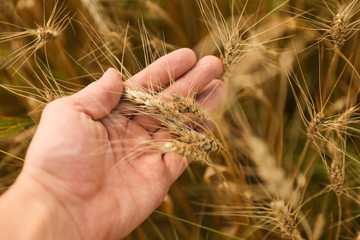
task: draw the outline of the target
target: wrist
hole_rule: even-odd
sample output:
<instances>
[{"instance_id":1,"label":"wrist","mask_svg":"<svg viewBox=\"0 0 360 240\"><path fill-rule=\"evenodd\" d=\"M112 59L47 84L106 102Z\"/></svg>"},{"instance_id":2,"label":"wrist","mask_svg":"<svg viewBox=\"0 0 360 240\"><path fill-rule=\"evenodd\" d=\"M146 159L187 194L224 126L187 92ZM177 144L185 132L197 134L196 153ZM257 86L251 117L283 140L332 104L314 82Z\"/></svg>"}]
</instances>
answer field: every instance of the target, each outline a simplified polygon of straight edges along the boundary
<instances>
[{"instance_id":1,"label":"wrist","mask_svg":"<svg viewBox=\"0 0 360 240\"><path fill-rule=\"evenodd\" d=\"M70 215L57 199L39 183L28 177L20 175L18 179L14 184L4 195L0 197L0 231L3 238L10 239L80 239L76 226Z\"/></svg>"}]
</instances>

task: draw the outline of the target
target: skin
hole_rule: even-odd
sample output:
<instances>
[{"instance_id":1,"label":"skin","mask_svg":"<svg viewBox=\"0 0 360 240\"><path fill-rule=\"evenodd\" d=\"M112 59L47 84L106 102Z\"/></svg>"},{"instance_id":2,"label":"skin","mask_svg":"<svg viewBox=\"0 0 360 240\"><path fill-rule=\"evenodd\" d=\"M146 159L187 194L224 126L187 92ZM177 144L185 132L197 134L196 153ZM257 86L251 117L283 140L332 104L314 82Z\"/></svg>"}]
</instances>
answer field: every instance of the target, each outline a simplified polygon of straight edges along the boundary
<instances>
[{"instance_id":1,"label":"skin","mask_svg":"<svg viewBox=\"0 0 360 240\"><path fill-rule=\"evenodd\" d=\"M139 143L150 140L154 142L171 136L160 127L158 122L143 116L135 116L130 119L122 115L121 110L126 106L120 100L124 85L133 86L140 85L146 88L151 84L166 87L171 79L177 80L171 86L158 93L164 96L174 93L186 95L196 93L198 103L211 111L227 93L223 83L216 79L223 71L220 60L212 56L205 57L197 62L194 53L188 49L180 49L161 58L126 82L122 83L120 74L115 69L110 69L98 80L74 95L53 101L45 108L37 131L28 150L24 167L16 182L0 199L0 225L1 239L118 239L128 235L160 205L172 183L180 176L187 166L182 156L172 153L162 154L158 151L142 151L133 158L128 157ZM113 111L115 107L120 110Z\"/></svg>"}]
</instances>

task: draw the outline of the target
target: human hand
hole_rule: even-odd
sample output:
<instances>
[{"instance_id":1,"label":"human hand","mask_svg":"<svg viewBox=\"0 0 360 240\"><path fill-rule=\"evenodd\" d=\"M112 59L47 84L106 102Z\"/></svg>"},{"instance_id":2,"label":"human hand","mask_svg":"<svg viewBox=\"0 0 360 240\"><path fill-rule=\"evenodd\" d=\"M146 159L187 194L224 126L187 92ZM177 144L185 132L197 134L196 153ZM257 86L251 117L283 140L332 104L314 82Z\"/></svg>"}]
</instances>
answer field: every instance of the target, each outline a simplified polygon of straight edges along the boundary
<instances>
[{"instance_id":1,"label":"human hand","mask_svg":"<svg viewBox=\"0 0 360 240\"><path fill-rule=\"evenodd\" d=\"M73 226L71 235L84 239L118 239L126 236L152 213L164 198L171 184L177 179L187 166L182 156L172 153L163 154L159 151L142 151L135 158L127 159L137 145L145 141L163 139L165 132L154 124L149 125L149 119L143 116L136 116L131 119L113 110L119 103L124 85L138 85L146 87L152 82L160 83L162 87L166 87L171 79L177 80L161 94L176 93L186 95L197 92L197 101L209 110L215 107L225 95L226 89L221 81L215 80L222 72L222 65L218 58L210 56L204 58L197 62L194 53L187 49L180 49L161 58L126 82L122 83L120 73L110 68L100 79L74 95L56 100L45 108L38 129L28 150L24 168L14 188L23 189L35 201L51 201L51 206L61 212L62 220Z\"/></svg>"}]
</instances>

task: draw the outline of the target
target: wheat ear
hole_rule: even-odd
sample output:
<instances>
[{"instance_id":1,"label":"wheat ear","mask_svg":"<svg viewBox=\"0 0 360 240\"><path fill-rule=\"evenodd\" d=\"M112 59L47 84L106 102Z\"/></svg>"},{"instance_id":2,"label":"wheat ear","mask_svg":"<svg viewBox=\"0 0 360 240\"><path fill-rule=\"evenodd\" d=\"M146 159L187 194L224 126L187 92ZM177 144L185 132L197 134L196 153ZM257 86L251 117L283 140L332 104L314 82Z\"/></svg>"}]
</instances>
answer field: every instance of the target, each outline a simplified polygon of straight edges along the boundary
<instances>
[{"instance_id":1,"label":"wheat ear","mask_svg":"<svg viewBox=\"0 0 360 240\"><path fill-rule=\"evenodd\" d=\"M138 105L134 108L138 113L147 115L157 120L173 135L176 140L168 143L163 144L160 148L164 153L175 152L180 154L187 158L197 161L201 161L210 164L208 153L223 150L224 148L219 140L205 127L201 123L204 121L209 121L208 114L196 103L194 99L177 95L172 95L171 99L175 101L167 101L157 95L140 90L133 90L129 88L125 88L123 98L128 101ZM205 133L198 132L188 126L187 124L192 124L205 131Z\"/></svg>"},{"instance_id":2,"label":"wheat ear","mask_svg":"<svg viewBox=\"0 0 360 240\"><path fill-rule=\"evenodd\" d=\"M283 237L290 238L294 240L302 240L304 239L297 228L297 224L296 223L294 214L291 209L289 205L285 204L286 203L282 200L274 200L276 201L272 201L270 205L272 210L272 215L276 222L277 227L281 232L283 235Z\"/></svg>"}]
</instances>

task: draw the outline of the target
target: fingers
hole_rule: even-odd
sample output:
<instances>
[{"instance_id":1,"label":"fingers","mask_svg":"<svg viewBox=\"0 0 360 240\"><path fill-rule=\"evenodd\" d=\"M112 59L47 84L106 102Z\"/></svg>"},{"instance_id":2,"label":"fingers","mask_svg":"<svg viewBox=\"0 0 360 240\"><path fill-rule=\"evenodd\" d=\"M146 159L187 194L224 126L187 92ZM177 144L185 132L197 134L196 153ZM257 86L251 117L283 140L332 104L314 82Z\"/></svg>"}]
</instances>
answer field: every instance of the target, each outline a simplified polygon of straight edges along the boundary
<instances>
[{"instance_id":1,"label":"fingers","mask_svg":"<svg viewBox=\"0 0 360 240\"><path fill-rule=\"evenodd\" d=\"M100 79L92 83L85 88L79 92L69 97L76 105L80 106L80 111L83 111L95 120L97 120L107 116L118 103L120 99L123 88L123 83L121 79L121 75L114 69L108 69Z\"/></svg>"},{"instance_id":2,"label":"fingers","mask_svg":"<svg viewBox=\"0 0 360 240\"><path fill-rule=\"evenodd\" d=\"M183 76L176 80L176 82L159 94L165 97L165 96L169 96L172 94L179 94L185 96L191 96L196 93L201 93L210 82L214 79L220 76L223 70L222 64L220 60L216 57L212 56L207 56L202 59L189 71ZM132 119L141 125L150 132L156 131L161 124L149 117L143 116L136 116ZM218 94L222 93L219 90Z\"/></svg>"},{"instance_id":3,"label":"fingers","mask_svg":"<svg viewBox=\"0 0 360 240\"><path fill-rule=\"evenodd\" d=\"M133 87L137 87L141 86L147 89L151 87L153 90L157 91L161 88L166 86L172 80L176 79L191 69L196 63L196 57L194 52L190 49L184 48L185 49L180 49L170 53L160 58L143 70L134 76L126 82L126 86Z\"/></svg>"},{"instance_id":4,"label":"fingers","mask_svg":"<svg viewBox=\"0 0 360 240\"><path fill-rule=\"evenodd\" d=\"M168 171L170 182L171 184L175 182L177 178L179 178L181 174L185 171L189 164L189 161L183 156L179 154L171 152L172 153L166 153L163 157L163 161Z\"/></svg>"},{"instance_id":5,"label":"fingers","mask_svg":"<svg viewBox=\"0 0 360 240\"><path fill-rule=\"evenodd\" d=\"M185 96L193 96L193 94L200 92L214 79L218 77L222 74L223 70L223 66L219 58L212 56L207 56L198 61L196 66L180 78L176 80L176 82L163 91L160 95L170 96L173 94L177 94Z\"/></svg>"},{"instance_id":6,"label":"fingers","mask_svg":"<svg viewBox=\"0 0 360 240\"><path fill-rule=\"evenodd\" d=\"M204 108L209 112L212 112L225 98L227 94L227 89L225 83L220 80L216 79L212 81L211 82L211 83L207 85L204 89L197 97L196 102Z\"/></svg>"},{"instance_id":7,"label":"fingers","mask_svg":"<svg viewBox=\"0 0 360 240\"><path fill-rule=\"evenodd\" d=\"M227 89L225 83L220 80L215 79L205 88L201 94L199 94L196 100L197 103L209 112L213 112L218 105L224 100L227 95ZM205 127L205 129L212 131L216 128L213 122L209 121L205 121L201 124ZM203 132L203 129L197 129L197 131Z\"/></svg>"}]
</instances>

